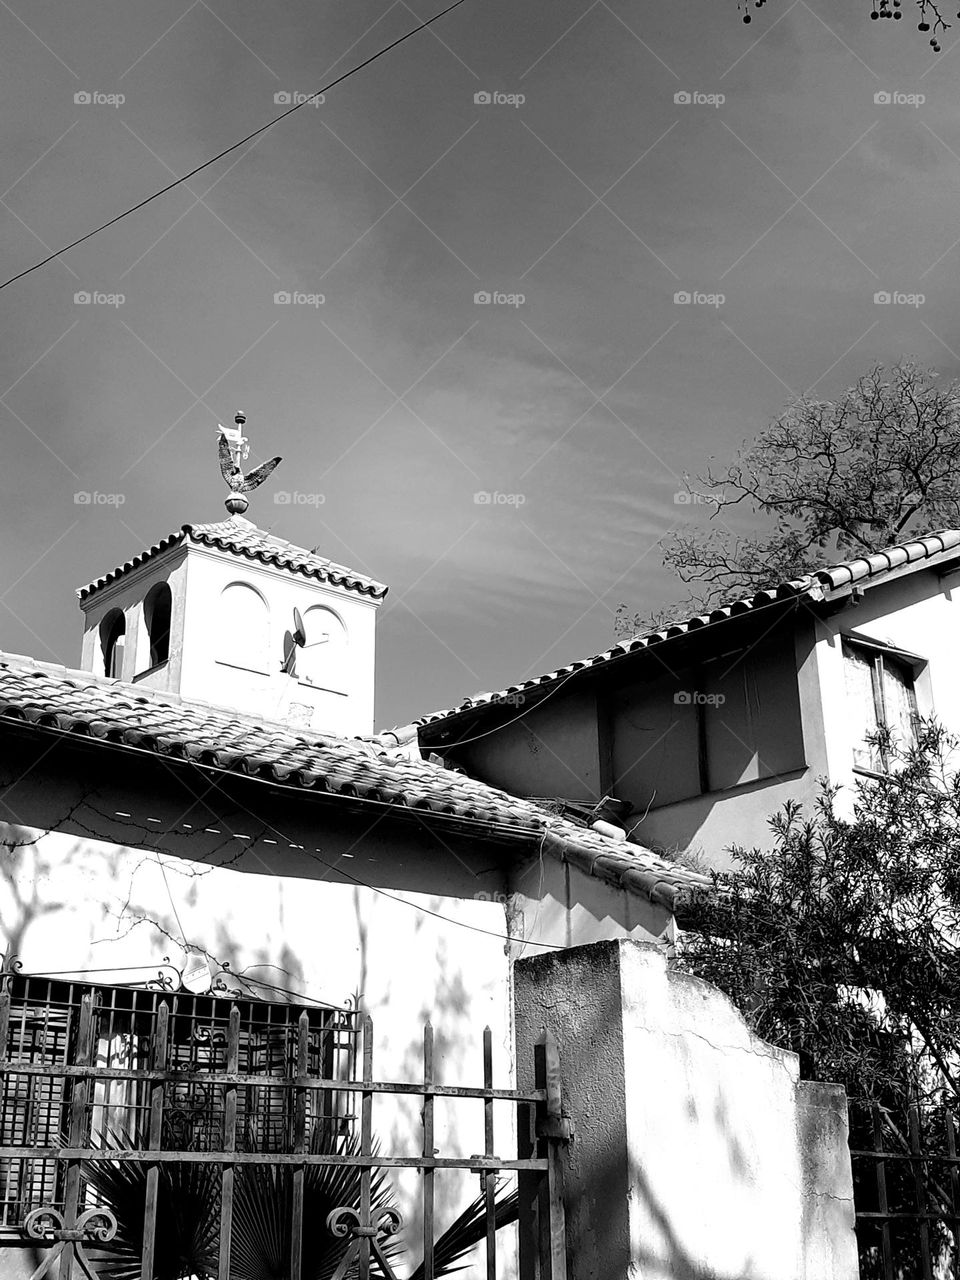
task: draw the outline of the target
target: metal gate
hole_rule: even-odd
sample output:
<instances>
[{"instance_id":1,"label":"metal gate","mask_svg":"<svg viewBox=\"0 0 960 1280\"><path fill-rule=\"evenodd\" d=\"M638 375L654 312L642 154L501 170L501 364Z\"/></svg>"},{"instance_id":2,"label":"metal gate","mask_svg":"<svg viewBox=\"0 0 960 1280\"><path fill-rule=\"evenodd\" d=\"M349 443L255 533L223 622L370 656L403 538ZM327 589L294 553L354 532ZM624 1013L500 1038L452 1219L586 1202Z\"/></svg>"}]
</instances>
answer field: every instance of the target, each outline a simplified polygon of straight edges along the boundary
<instances>
[{"instance_id":1,"label":"metal gate","mask_svg":"<svg viewBox=\"0 0 960 1280\"><path fill-rule=\"evenodd\" d=\"M567 1135L561 1107L556 1046L546 1040L537 1046L535 1090L494 1088L491 1030L483 1034L482 1085L446 1086L435 1081L433 1028L423 1027L421 1081L398 1083L374 1079L373 1022L349 1009L311 1008L210 993L88 985L14 973L5 975L0 1001L0 1271L4 1250L35 1249L33 1279L144 1280L173 1275L209 1280L352 1278L431 1280L464 1260L477 1245L486 1280L498 1276L498 1230L517 1221L520 1280L566 1280L560 1151ZM420 1112L417 1155L381 1152L374 1134L374 1101L388 1097L413 1100ZM436 1104L483 1109L484 1151L466 1156L437 1156L435 1146ZM481 1193L439 1236L435 1210L436 1179L464 1170L480 1175ZM418 1265L400 1261L401 1238L410 1244L392 1179L402 1170L417 1170ZM499 1144L493 1116L506 1103L516 1114L516 1129Z\"/></svg>"}]
</instances>

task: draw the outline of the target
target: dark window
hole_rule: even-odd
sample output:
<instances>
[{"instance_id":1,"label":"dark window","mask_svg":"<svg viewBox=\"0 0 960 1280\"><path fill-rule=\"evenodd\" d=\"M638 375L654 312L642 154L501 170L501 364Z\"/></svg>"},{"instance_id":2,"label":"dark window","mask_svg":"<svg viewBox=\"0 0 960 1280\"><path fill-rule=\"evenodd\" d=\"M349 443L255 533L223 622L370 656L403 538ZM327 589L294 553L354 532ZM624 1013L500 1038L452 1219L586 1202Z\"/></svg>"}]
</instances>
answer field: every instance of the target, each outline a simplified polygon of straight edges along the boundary
<instances>
[{"instance_id":1,"label":"dark window","mask_svg":"<svg viewBox=\"0 0 960 1280\"><path fill-rule=\"evenodd\" d=\"M104 674L108 677L120 679L122 675L125 634L125 619L121 610L117 609L108 613L101 622L99 630Z\"/></svg>"},{"instance_id":2,"label":"dark window","mask_svg":"<svg viewBox=\"0 0 960 1280\"><path fill-rule=\"evenodd\" d=\"M885 651L881 645L863 645L844 639L843 644L845 682L848 705L856 727L858 742L854 749L854 765L876 771L886 771L889 761L882 745L867 739L879 732L889 731L893 744L901 749L908 748L916 742L917 705L915 691L915 673L917 664L905 656Z\"/></svg>"},{"instance_id":3,"label":"dark window","mask_svg":"<svg viewBox=\"0 0 960 1280\"><path fill-rule=\"evenodd\" d=\"M172 600L171 590L167 583L161 583L154 586L144 600L144 619L149 647L149 669L168 661L169 652Z\"/></svg>"}]
</instances>

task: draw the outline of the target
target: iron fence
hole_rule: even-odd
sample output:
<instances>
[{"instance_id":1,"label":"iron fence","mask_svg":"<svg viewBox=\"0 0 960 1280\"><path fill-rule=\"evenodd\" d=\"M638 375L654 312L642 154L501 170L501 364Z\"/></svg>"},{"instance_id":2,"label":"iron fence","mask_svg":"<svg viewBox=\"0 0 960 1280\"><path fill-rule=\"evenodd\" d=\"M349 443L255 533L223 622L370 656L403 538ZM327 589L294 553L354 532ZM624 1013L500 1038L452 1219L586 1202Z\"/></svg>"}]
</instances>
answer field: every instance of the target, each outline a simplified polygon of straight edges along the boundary
<instances>
[{"instance_id":1,"label":"iron fence","mask_svg":"<svg viewBox=\"0 0 960 1280\"><path fill-rule=\"evenodd\" d=\"M374 1079L372 1021L348 1010L308 1008L239 998L235 992L204 994L109 987L12 974L0 999L0 1249L38 1249L35 1280L59 1268L59 1280L195 1275L200 1280L239 1280L262 1273L307 1280L319 1276L397 1279L401 1217L390 1171L417 1170L423 1258L410 1276L432 1280L479 1242L487 1280L498 1276L498 1230L509 1221L518 1223L521 1280L565 1280L565 1245L559 1147L565 1139L555 1044L538 1045L536 1087L527 1091L494 1087L491 1030L483 1032L483 1084L465 1088L435 1082L433 1027L423 1027L421 1081L397 1083ZM483 1110L484 1152L475 1155L439 1157L434 1148L435 1107L439 1100L476 1105ZM421 1110L420 1155L381 1152L373 1135L373 1101L382 1096L413 1100ZM437 1238L435 1178L458 1169L480 1174L482 1196ZM493 1109L504 1102L516 1111L515 1153L499 1156ZM498 1179L516 1177L516 1191L498 1194ZM169 1271L174 1254L182 1271Z\"/></svg>"},{"instance_id":2,"label":"iron fence","mask_svg":"<svg viewBox=\"0 0 960 1280\"><path fill-rule=\"evenodd\" d=\"M957 1150L958 1119L955 1109L943 1105L890 1108L874 1103L850 1101L850 1138L861 1280L950 1280L960 1276L960 1160Z\"/></svg>"}]
</instances>

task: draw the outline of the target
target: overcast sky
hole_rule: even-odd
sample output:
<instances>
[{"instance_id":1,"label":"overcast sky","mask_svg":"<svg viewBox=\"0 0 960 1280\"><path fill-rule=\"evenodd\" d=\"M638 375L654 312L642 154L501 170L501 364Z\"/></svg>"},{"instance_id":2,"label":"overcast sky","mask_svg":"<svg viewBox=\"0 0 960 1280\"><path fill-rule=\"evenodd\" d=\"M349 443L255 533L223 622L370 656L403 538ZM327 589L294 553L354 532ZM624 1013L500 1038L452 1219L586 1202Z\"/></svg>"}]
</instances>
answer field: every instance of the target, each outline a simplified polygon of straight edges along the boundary
<instances>
[{"instance_id":1,"label":"overcast sky","mask_svg":"<svg viewBox=\"0 0 960 1280\"><path fill-rule=\"evenodd\" d=\"M704 510L674 502L684 473L729 456L801 390L831 398L873 363L915 354L949 379L960 373L957 274L960 261L960 54L949 31L936 57L914 22L870 22L868 2L771 0L743 26L733 0L468 0L452 14L187 185L0 293L1 648L77 666L81 628L74 588L183 524L223 517L215 425L244 408L256 459L280 452L285 462L250 505L256 523L391 584L379 625L378 726L388 726L607 647L620 601L651 609L681 592L661 566L656 541L678 522L707 518ZM274 95L309 93L444 5L405 0L0 0L0 263L4 279L188 170L285 109ZM76 492L122 496L119 503L75 503ZM876 306L876 291L926 298Z\"/></svg>"}]
</instances>

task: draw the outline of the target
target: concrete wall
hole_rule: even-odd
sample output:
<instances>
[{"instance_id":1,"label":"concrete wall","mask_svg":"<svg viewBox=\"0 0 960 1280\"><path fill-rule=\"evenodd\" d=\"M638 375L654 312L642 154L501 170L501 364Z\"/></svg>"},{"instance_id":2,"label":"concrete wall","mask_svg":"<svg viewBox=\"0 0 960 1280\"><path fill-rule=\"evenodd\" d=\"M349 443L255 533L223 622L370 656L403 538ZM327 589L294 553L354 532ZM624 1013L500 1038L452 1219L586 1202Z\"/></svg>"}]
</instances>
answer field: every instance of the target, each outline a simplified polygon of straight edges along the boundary
<instances>
[{"instance_id":1,"label":"concrete wall","mask_svg":"<svg viewBox=\"0 0 960 1280\"><path fill-rule=\"evenodd\" d=\"M755 1038L730 1002L710 985L671 971L658 949L619 939L520 962L515 968L518 1071L522 1085L530 1083L529 1050L544 1026L558 1039L564 1109L575 1129L564 1159L570 1280L802 1280L857 1280L851 1166L846 1147L846 1103L840 1087L799 1083L797 1058Z\"/></svg>"}]
</instances>

